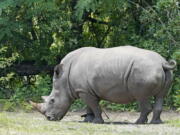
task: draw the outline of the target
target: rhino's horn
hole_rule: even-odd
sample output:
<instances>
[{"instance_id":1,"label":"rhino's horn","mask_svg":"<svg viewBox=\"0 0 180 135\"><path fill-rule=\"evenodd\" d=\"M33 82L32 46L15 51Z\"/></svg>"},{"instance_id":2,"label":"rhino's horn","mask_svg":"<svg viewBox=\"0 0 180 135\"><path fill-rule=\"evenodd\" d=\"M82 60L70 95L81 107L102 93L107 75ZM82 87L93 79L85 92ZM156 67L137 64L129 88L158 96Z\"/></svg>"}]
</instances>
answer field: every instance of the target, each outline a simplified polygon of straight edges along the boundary
<instances>
[{"instance_id":1,"label":"rhino's horn","mask_svg":"<svg viewBox=\"0 0 180 135\"><path fill-rule=\"evenodd\" d=\"M48 96L41 96L41 97L45 103L47 100Z\"/></svg>"},{"instance_id":2,"label":"rhino's horn","mask_svg":"<svg viewBox=\"0 0 180 135\"><path fill-rule=\"evenodd\" d=\"M36 109L40 112L42 113L42 110L41 103L36 103L32 101L29 101L30 104Z\"/></svg>"}]
</instances>

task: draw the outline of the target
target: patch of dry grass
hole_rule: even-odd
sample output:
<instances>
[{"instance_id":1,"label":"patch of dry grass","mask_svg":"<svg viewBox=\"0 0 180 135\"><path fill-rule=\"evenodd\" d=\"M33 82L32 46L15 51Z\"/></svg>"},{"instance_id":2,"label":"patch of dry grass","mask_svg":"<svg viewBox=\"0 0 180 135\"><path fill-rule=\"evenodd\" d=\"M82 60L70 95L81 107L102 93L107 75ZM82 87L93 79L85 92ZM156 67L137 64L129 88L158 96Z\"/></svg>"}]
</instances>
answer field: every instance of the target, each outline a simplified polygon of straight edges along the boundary
<instances>
[{"instance_id":1,"label":"patch of dry grass","mask_svg":"<svg viewBox=\"0 0 180 135\"><path fill-rule=\"evenodd\" d=\"M166 123L165 124L155 125L148 124L144 125L126 124L113 124L109 123L103 124L98 124L82 123L77 121L81 119L78 113L70 113L60 122L53 122L47 121L44 117L37 113L13 113L1 112L0 115L0 135L122 135L136 135L143 134L150 135L154 134L159 135L179 135L180 133L180 120L179 115L175 116L174 116L172 120L168 119L166 119ZM126 112L128 113L120 113L120 117L126 118L122 121L132 122L133 119L134 121L134 116L137 116L137 113L132 113ZM109 113L109 114L112 119L117 118L117 113ZM110 122L112 121L110 120L105 120ZM171 116L168 117L171 118Z\"/></svg>"}]
</instances>

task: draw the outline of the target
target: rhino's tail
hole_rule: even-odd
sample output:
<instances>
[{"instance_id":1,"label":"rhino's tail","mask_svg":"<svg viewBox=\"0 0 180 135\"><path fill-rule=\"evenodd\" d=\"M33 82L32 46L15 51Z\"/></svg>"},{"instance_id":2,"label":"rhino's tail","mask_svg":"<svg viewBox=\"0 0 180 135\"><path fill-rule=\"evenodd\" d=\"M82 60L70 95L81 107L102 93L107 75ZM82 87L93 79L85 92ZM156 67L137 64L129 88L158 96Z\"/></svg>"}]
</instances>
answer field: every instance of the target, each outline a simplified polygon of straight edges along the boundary
<instances>
[{"instance_id":1,"label":"rhino's tail","mask_svg":"<svg viewBox=\"0 0 180 135\"><path fill-rule=\"evenodd\" d=\"M176 61L174 60L169 60L168 62L164 63L162 64L164 65L162 65L165 70L171 70L175 69L176 65Z\"/></svg>"},{"instance_id":2,"label":"rhino's tail","mask_svg":"<svg viewBox=\"0 0 180 135\"><path fill-rule=\"evenodd\" d=\"M165 75L165 79L163 84L164 84L162 88L163 88L163 91L159 93L160 95L164 97L166 95L167 95L172 83L173 77L173 72L170 70L173 70L176 66L176 61L174 60L169 60L169 61L163 64L163 67Z\"/></svg>"}]
</instances>

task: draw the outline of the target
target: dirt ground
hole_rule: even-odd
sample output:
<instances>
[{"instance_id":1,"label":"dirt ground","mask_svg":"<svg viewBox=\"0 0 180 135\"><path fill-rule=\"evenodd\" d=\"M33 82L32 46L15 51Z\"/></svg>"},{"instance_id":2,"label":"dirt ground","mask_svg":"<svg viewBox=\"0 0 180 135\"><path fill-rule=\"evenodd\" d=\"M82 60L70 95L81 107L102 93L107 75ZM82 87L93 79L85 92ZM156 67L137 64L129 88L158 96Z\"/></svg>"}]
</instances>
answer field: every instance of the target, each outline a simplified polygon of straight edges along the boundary
<instances>
[{"instance_id":1,"label":"dirt ground","mask_svg":"<svg viewBox=\"0 0 180 135\"><path fill-rule=\"evenodd\" d=\"M57 135L85 135L83 134L90 135L142 135L180 135L180 113L172 111L164 111L161 116L163 121L166 123L157 125L152 124L138 125L134 123L139 116L139 112L111 112L105 111L110 118L108 120L103 112L103 117L106 123L102 124L96 124L86 123L80 122L84 119L80 117L85 112L68 112L64 118L59 122L54 122L48 121L40 114L36 112L34 113L29 113L19 112L21 113L0 112L0 135ZM149 115L149 121L151 120L152 114Z\"/></svg>"},{"instance_id":2,"label":"dirt ground","mask_svg":"<svg viewBox=\"0 0 180 135\"><path fill-rule=\"evenodd\" d=\"M102 113L103 117L103 118L105 121L105 123L122 124L134 124L134 123L138 118L140 114L139 112L119 112L105 111L105 112L104 114L104 112ZM173 111L163 111L161 115L162 120L166 122L167 121L171 120L171 121L175 120L180 119L180 113ZM84 114L86 113L83 111L79 112L68 112L65 117L64 117L62 121L81 121L84 119L80 117L83 113ZM149 123L152 117L152 112L148 117L148 121ZM106 117L105 113L108 114L106 115L108 115L109 119Z\"/></svg>"}]
</instances>

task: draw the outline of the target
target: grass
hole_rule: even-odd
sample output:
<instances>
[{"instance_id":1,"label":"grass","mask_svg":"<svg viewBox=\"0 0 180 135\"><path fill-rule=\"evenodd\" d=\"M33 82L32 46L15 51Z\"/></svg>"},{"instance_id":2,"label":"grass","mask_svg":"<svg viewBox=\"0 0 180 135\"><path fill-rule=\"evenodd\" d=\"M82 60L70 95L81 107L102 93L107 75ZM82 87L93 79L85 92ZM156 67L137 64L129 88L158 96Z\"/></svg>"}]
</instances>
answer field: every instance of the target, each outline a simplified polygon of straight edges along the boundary
<instances>
[{"instance_id":1,"label":"grass","mask_svg":"<svg viewBox=\"0 0 180 135\"><path fill-rule=\"evenodd\" d=\"M167 121L168 124L172 126L179 127L180 129L180 119L175 119L177 120L171 120Z\"/></svg>"},{"instance_id":2,"label":"grass","mask_svg":"<svg viewBox=\"0 0 180 135\"><path fill-rule=\"evenodd\" d=\"M164 135L179 135L180 133L180 118L176 116L171 120L166 119L166 123L165 124L155 125L145 124L147 125L124 124L100 124L82 123L77 121L81 119L79 116L79 114L73 113L72 114L67 116L60 122L53 122L47 121L44 117L37 113L15 113L1 112L0 115L0 135L136 135L143 134L150 135L154 134L159 135L163 134ZM133 113L127 114L129 113L123 115L129 115L128 117L135 113Z\"/></svg>"}]
</instances>

